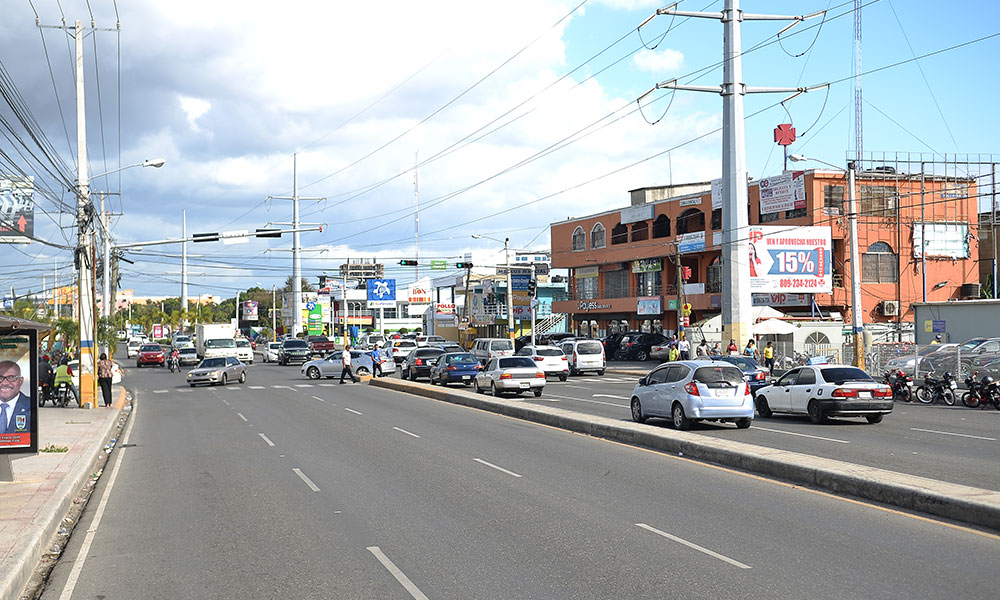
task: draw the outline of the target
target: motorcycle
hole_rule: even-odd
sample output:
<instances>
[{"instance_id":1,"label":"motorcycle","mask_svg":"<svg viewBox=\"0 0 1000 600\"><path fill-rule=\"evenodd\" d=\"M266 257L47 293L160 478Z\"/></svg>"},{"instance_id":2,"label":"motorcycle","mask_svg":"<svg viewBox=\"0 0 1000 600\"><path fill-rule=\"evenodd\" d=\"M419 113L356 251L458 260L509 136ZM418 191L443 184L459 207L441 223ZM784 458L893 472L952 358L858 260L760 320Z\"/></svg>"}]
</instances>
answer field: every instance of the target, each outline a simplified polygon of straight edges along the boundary
<instances>
[{"instance_id":1,"label":"motorcycle","mask_svg":"<svg viewBox=\"0 0 1000 600\"><path fill-rule=\"evenodd\" d=\"M984 409L986 405L991 404L1000 411L1000 385L990 376L983 377L981 381L975 381L979 371L972 373L965 381L969 391L963 394L962 401L967 407L974 408L980 407Z\"/></svg>"},{"instance_id":2,"label":"motorcycle","mask_svg":"<svg viewBox=\"0 0 1000 600\"><path fill-rule=\"evenodd\" d=\"M954 376L949 372L945 372L942 379L935 379L928 373L925 377L923 385L917 388L916 393L916 398L922 403L927 404L931 404L939 400L949 406L955 405L955 396L958 386Z\"/></svg>"},{"instance_id":3,"label":"motorcycle","mask_svg":"<svg viewBox=\"0 0 1000 600\"><path fill-rule=\"evenodd\" d=\"M53 406L62 407L67 407L69 404L71 396L75 398L75 395L71 385L65 382L61 382L56 386L52 400Z\"/></svg>"},{"instance_id":4,"label":"motorcycle","mask_svg":"<svg viewBox=\"0 0 1000 600\"><path fill-rule=\"evenodd\" d=\"M912 388L914 385L913 379L905 374L902 370L893 371L889 370L884 375L884 380L892 389L894 401L899 400L906 402L911 402L913 398L913 393Z\"/></svg>"},{"instance_id":5,"label":"motorcycle","mask_svg":"<svg viewBox=\"0 0 1000 600\"><path fill-rule=\"evenodd\" d=\"M179 359L176 355L172 355L168 361L168 365L171 373L175 371L180 371Z\"/></svg>"}]
</instances>

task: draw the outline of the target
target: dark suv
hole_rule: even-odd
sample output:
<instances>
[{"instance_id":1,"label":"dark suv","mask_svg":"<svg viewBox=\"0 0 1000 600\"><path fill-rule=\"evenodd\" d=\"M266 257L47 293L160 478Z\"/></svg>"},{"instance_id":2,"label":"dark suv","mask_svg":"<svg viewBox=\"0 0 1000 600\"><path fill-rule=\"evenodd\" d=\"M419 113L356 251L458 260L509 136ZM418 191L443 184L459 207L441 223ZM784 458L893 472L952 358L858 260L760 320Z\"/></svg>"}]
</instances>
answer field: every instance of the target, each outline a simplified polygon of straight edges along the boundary
<instances>
[{"instance_id":1,"label":"dark suv","mask_svg":"<svg viewBox=\"0 0 1000 600\"><path fill-rule=\"evenodd\" d=\"M303 363L309 360L311 356L309 346L306 341L299 339L288 339L283 342L281 347L278 352L278 363L283 366L295 362Z\"/></svg>"},{"instance_id":2,"label":"dark suv","mask_svg":"<svg viewBox=\"0 0 1000 600\"><path fill-rule=\"evenodd\" d=\"M614 357L618 360L633 360L644 361L649 359L650 350L652 346L667 343L668 337L658 333L629 333L621 338L618 349Z\"/></svg>"},{"instance_id":3,"label":"dark suv","mask_svg":"<svg viewBox=\"0 0 1000 600\"><path fill-rule=\"evenodd\" d=\"M418 377L423 377L430 378L431 362L435 360L440 356L446 352L441 348L428 346L415 349L408 354L401 364L401 375L402 379L410 379L415 381Z\"/></svg>"},{"instance_id":4,"label":"dark suv","mask_svg":"<svg viewBox=\"0 0 1000 600\"><path fill-rule=\"evenodd\" d=\"M634 331L630 331L626 332L621 332L608 335L600 340L604 346L605 355L610 358L617 359L617 352L620 346L621 340L625 337L631 334L639 334L642 332Z\"/></svg>"}]
</instances>

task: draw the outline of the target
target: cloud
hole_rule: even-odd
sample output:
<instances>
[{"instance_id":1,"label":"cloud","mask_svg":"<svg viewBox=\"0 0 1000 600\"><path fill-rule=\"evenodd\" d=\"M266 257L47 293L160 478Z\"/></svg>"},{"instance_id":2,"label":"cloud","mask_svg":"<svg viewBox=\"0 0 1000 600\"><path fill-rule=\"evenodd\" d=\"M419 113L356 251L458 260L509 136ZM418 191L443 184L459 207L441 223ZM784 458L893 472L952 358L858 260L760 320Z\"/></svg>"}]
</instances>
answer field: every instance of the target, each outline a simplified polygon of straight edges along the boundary
<instances>
[{"instance_id":1,"label":"cloud","mask_svg":"<svg viewBox=\"0 0 1000 600\"><path fill-rule=\"evenodd\" d=\"M192 131L197 132L202 131L196 120L205 115L212 107L211 103L203 99L179 95L178 100L182 110Z\"/></svg>"},{"instance_id":2,"label":"cloud","mask_svg":"<svg viewBox=\"0 0 1000 600\"><path fill-rule=\"evenodd\" d=\"M670 74L677 71L683 66L684 60L684 55L679 51L667 48L659 51L644 49L633 56L633 64L640 70L665 74Z\"/></svg>"}]
</instances>

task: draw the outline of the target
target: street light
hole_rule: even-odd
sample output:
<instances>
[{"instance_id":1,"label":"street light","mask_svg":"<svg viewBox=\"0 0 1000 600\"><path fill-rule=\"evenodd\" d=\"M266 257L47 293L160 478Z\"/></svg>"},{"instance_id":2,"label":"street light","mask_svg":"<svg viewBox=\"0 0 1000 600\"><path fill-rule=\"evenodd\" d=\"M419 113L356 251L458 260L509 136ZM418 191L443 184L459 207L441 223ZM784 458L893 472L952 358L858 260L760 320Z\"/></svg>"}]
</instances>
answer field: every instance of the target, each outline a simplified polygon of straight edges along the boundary
<instances>
[{"instance_id":1,"label":"street light","mask_svg":"<svg viewBox=\"0 0 1000 600\"><path fill-rule=\"evenodd\" d=\"M865 369L865 358L863 334L864 329L861 290L861 271L859 255L855 177L855 165L854 161L849 161L846 169L822 160L808 157L800 154L790 154L788 158L794 162L813 161L827 165L847 174L848 178L848 193L849 205L848 210L849 232L850 237L851 285L852 330L854 338L855 367Z\"/></svg>"},{"instance_id":2,"label":"street light","mask_svg":"<svg viewBox=\"0 0 1000 600\"><path fill-rule=\"evenodd\" d=\"M505 261L507 269L506 278L507 293L506 291L508 331L509 337L513 342L514 338L513 312L512 291L512 283L511 268L509 252L509 236L502 241L505 249ZM488 239L500 243L501 240L489 236L472 234L472 239Z\"/></svg>"}]
</instances>

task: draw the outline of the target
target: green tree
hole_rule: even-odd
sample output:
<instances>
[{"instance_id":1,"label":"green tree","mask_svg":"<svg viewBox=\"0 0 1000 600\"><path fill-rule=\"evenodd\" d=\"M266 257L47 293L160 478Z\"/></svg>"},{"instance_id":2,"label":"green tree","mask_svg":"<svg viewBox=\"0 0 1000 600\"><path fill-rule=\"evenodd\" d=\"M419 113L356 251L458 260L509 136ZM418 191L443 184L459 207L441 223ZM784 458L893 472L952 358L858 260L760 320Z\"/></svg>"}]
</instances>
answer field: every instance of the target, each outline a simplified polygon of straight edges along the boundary
<instances>
[{"instance_id":1,"label":"green tree","mask_svg":"<svg viewBox=\"0 0 1000 600\"><path fill-rule=\"evenodd\" d=\"M311 284L303 277L301 280L301 290L304 292L312 292L316 291L315 287ZM293 277L289 276L286 280L286 282L282 290L285 292L292 292Z\"/></svg>"}]
</instances>

